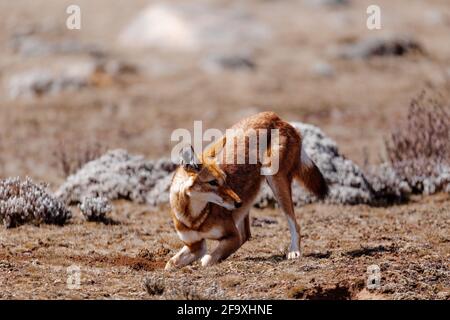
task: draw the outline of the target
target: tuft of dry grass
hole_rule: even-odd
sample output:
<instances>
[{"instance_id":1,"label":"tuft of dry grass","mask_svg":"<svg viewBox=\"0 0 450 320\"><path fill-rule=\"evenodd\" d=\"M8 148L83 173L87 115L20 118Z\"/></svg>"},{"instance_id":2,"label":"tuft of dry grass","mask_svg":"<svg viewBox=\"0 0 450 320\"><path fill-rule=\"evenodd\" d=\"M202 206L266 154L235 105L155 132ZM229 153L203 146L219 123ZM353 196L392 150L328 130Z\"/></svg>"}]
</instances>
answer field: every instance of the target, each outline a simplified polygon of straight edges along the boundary
<instances>
[{"instance_id":1,"label":"tuft of dry grass","mask_svg":"<svg viewBox=\"0 0 450 320\"><path fill-rule=\"evenodd\" d=\"M162 274L155 271L155 273L148 275L144 280L144 287L149 296L153 298L159 295L162 299L177 300L211 300L223 298L223 291L217 282L213 281L209 282L207 287L200 290L197 282L191 280L187 274L185 278L167 278Z\"/></svg>"},{"instance_id":2,"label":"tuft of dry grass","mask_svg":"<svg viewBox=\"0 0 450 320\"><path fill-rule=\"evenodd\" d=\"M163 294L165 289L165 282L163 277L157 275L153 275L148 277L144 280L144 286L147 292L150 296L159 296Z\"/></svg>"},{"instance_id":3,"label":"tuft of dry grass","mask_svg":"<svg viewBox=\"0 0 450 320\"><path fill-rule=\"evenodd\" d=\"M61 173L63 177L67 177L74 173L84 166L87 163L100 157L100 156L108 149L100 143L96 141L92 142L88 142L81 144L60 140L57 145L53 153L55 163Z\"/></svg>"}]
</instances>

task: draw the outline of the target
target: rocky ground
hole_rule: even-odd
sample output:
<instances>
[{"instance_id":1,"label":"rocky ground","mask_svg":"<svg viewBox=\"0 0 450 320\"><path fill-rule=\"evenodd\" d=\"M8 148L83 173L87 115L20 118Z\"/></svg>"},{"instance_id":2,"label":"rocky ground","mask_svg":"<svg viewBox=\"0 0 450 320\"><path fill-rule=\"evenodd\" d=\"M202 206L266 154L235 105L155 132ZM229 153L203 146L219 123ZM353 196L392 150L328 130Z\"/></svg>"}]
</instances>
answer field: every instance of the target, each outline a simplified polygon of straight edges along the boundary
<instances>
[{"instance_id":1,"label":"rocky ground","mask_svg":"<svg viewBox=\"0 0 450 320\"><path fill-rule=\"evenodd\" d=\"M244 116L266 110L273 110L289 121L299 121L315 125L336 142L341 153L363 168L386 161L384 140L393 128L398 128L408 109L410 101L424 90L449 90L449 44L450 18L448 1L378 0L382 10L382 30L370 31L366 28L366 8L374 1L269 1L251 0L238 4L223 0L205 6L206 1L198 1L199 7L180 7L181 1L168 1L169 8L188 16L179 21L196 36L169 48L153 37L152 47L136 47L123 39L124 35L134 37L130 23L148 5L147 1L78 0L83 16L81 31L67 30L65 8L74 1L38 0L17 2L0 1L0 70L0 177L25 176L50 183L50 188L55 191L78 166L110 149L121 148L149 159L168 158L172 145L169 134L176 128L193 129L193 120L203 120L203 127L223 130ZM109 224L86 221L76 207L72 208L74 218L65 226L25 225L12 229L0 229L0 298L115 298L147 299L174 298L412 299L449 299L450 286L449 263L450 199L447 192L430 196L417 196L404 204L384 207L311 204L296 209L303 236L303 258L297 261L286 261L284 255L289 239L287 223L277 209L252 209L253 238L225 262L206 270L196 265L174 272L163 272L164 263L182 246L175 233L166 206L156 209L126 201L115 201ZM367 267L378 264L381 274L381 289L366 289ZM80 289L69 289L67 267L80 267L81 280ZM201 27L212 23L216 33L203 32ZM167 7L158 7L156 18L167 13ZM189 19L191 13L202 18Z\"/></svg>"}]
</instances>

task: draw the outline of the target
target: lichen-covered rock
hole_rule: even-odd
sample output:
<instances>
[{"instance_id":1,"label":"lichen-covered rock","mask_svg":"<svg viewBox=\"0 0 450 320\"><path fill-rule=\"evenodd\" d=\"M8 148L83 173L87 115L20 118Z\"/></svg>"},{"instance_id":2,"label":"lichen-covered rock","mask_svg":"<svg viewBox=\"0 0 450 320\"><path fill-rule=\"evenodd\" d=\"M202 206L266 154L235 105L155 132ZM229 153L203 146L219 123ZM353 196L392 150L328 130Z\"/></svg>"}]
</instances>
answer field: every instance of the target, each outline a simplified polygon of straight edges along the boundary
<instances>
[{"instance_id":1,"label":"lichen-covered rock","mask_svg":"<svg viewBox=\"0 0 450 320\"><path fill-rule=\"evenodd\" d=\"M48 191L45 185L36 185L31 179L27 178L23 181L18 178L9 178L0 181L0 219L7 228L15 227L27 223L31 223L38 224L42 223L62 225L71 217L71 212L65 207L63 203L52 196Z\"/></svg>"},{"instance_id":2,"label":"lichen-covered rock","mask_svg":"<svg viewBox=\"0 0 450 320\"><path fill-rule=\"evenodd\" d=\"M450 190L450 167L446 165L438 164L436 163L433 168L428 174L415 174L413 173L406 177L404 179L415 193L421 193L427 195L433 194L440 191L446 191ZM410 166L412 167L415 163L411 163Z\"/></svg>"},{"instance_id":3,"label":"lichen-covered rock","mask_svg":"<svg viewBox=\"0 0 450 320\"><path fill-rule=\"evenodd\" d=\"M85 197L80 204L79 207L86 220L90 221L101 222L107 220L107 214L111 212L113 208L108 199L104 197Z\"/></svg>"},{"instance_id":4,"label":"lichen-covered rock","mask_svg":"<svg viewBox=\"0 0 450 320\"><path fill-rule=\"evenodd\" d=\"M401 202L407 199L407 197L411 194L412 190L408 182L401 178L389 164L384 163L380 165L369 168L365 175L370 183L375 200L380 203Z\"/></svg>"},{"instance_id":5,"label":"lichen-covered rock","mask_svg":"<svg viewBox=\"0 0 450 320\"><path fill-rule=\"evenodd\" d=\"M73 175L69 176L67 180L59 189L56 194L61 199L68 204L77 204L87 197L103 197L110 200L121 199L128 199L140 203L153 202L148 198L150 194L155 194L157 189L152 193L153 189L160 187L159 180L166 178L177 167L170 160L162 159L154 161L147 161L141 156L130 155L124 150L119 150L108 151L106 154L96 160L89 162L81 169ZM159 204L159 200L154 202Z\"/></svg>"},{"instance_id":6,"label":"lichen-covered rock","mask_svg":"<svg viewBox=\"0 0 450 320\"><path fill-rule=\"evenodd\" d=\"M146 202L150 205L153 206L157 206L164 203L168 203L169 201L169 191L173 175L173 173L169 173L166 177L160 179L156 182L154 187L152 189L148 194L146 198Z\"/></svg>"},{"instance_id":7,"label":"lichen-covered rock","mask_svg":"<svg viewBox=\"0 0 450 320\"><path fill-rule=\"evenodd\" d=\"M422 190L422 194L428 195L433 194L440 191L450 192L450 167L445 165L436 165L436 167L433 174L429 176L415 176L407 180L410 181L411 188L413 188L416 190Z\"/></svg>"}]
</instances>

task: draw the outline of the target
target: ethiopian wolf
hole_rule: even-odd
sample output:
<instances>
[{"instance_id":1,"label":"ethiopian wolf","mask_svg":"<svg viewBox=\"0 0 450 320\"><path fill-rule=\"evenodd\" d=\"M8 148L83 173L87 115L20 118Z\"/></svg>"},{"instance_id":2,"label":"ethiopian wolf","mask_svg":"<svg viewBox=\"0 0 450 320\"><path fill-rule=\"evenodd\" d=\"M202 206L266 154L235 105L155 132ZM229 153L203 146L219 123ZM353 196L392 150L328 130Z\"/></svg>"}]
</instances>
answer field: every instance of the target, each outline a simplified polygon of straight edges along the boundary
<instances>
[{"instance_id":1,"label":"ethiopian wolf","mask_svg":"<svg viewBox=\"0 0 450 320\"><path fill-rule=\"evenodd\" d=\"M180 268L200 259L202 266L209 266L227 258L246 242L250 237L249 211L263 181L267 181L288 221L291 237L291 241L287 258L291 259L300 258L300 228L296 220L291 195L291 183L294 178L319 198L324 198L328 192L328 187L321 172L304 151L300 133L288 123L282 120L274 112L264 112L241 120L204 152L197 157L192 147L181 149L181 162L173 177L170 189L170 198L171 212L176 231L184 246L177 254L168 261L165 269ZM276 130L276 138L271 135L265 135L266 143L250 143L255 132ZM207 254L206 239L218 240L218 245L211 253ZM273 161L278 161L277 170L271 174L263 173L265 167L273 167ZM237 161L238 157L243 155L245 161ZM257 135L257 140L262 140L261 135Z\"/></svg>"}]
</instances>

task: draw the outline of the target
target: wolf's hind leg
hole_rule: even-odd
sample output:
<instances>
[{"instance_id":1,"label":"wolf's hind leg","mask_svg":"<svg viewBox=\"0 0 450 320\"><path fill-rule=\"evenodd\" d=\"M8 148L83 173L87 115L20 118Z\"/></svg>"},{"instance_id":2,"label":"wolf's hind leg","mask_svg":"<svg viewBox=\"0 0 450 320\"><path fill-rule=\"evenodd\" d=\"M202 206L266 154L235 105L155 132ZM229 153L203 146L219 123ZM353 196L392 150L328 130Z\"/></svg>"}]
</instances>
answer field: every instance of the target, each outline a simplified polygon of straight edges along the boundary
<instances>
[{"instance_id":1,"label":"wolf's hind leg","mask_svg":"<svg viewBox=\"0 0 450 320\"><path fill-rule=\"evenodd\" d=\"M296 221L294 209L292 201L291 184L292 180L285 176L279 175L273 176L267 176L267 181L275 196L281 209L287 217L289 228L291 236L291 242L287 256L288 259L293 259L300 258L301 254L300 251L300 227Z\"/></svg>"},{"instance_id":2,"label":"wolf's hind leg","mask_svg":"<svg viewBox=\"0 0 450 320\"><path fill-rule=\"evenodd\" d=\"M200 241L192 244L186 245L174 256L168 261L165 267L166 270L183 267L199 259L205 255L206 251L206 243L205 239Z\"/></svg>"}]
</instances>

